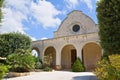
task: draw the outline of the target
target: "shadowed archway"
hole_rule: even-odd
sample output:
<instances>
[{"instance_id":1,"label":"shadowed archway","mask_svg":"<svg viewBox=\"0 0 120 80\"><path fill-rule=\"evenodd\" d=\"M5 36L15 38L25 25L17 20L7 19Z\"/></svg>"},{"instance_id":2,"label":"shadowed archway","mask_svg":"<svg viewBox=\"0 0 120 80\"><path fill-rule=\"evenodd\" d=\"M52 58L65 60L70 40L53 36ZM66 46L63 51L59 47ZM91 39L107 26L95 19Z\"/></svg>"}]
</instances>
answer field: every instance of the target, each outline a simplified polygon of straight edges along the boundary
<instances>
[{"instance_id":1,"label":"shadowed archway","mask_svg":"<svg viewBox=\"0 0 120 80\"><path fill-rule=\"evenodd\" d=\"M77 57L77 52L74 46L72 45L67 45L63 47L61 53L61 63L62 69L71 69L71 68Z\"/></svg>"},{"instance_id":2,"label":"shadowed archway","mask_svg":"<svg viewBox=\"0 0 120 80\"><path fill-rule=\"evenodd\" d=\"M56 64L56 52L55 48L51 46L51 47L46 48L45 52L44 53L44 62L45 66L49 66L53 68L55 68Z\"/></svg>"},{"instance_id":3,"label":"shadowed archway","mask_svg":"<svg viewBox=\"0 0 120 80\"><path fill-rule=\"evenodd\" d=\"M101 47L97 44L92 42L85 44L82 51L82 57L83 63L86 69L86 71L90 71L94 69L96 64L98 61L99 60L100 60L102 55L102 51Z\"/></svg>"}]
</instances>

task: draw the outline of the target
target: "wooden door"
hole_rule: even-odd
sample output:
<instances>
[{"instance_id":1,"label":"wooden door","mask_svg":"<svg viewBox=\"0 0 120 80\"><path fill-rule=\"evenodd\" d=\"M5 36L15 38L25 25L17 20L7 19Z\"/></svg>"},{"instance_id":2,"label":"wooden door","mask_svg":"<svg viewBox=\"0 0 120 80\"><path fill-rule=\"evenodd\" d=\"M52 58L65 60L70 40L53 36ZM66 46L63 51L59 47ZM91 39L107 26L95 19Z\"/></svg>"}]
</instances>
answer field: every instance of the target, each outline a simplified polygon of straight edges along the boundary
<instances>
[{"instance_id":1,"label":"wooden door","mask_svg":"<svg viewBox=\"0 0 120 80\"><path fill-rule=\"evenodd\" d=\"M72 49L71 52L71 68L77 58L77 56L76 49Z\"/></svg>"}]
</instances>

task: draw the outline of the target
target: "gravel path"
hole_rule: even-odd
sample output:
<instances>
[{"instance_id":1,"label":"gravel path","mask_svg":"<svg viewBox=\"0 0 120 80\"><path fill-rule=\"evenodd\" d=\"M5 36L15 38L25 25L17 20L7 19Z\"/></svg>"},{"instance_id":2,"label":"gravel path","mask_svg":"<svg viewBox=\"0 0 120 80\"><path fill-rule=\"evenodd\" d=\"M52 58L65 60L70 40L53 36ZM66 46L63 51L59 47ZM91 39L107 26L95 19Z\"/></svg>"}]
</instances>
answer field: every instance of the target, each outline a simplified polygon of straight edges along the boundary
<instances>
[{"instance_id":1,"label":"gravel path","mask_svg":"<svg viewBox=\"0 0 120 80\"><path fill-rule=\"evenodd\" d=\"M31 75L20 77L12 78L6 79L9 80L97 80L95 76L92 72L77 72L77 73L66 71L54 71L50 72L33 72L29 74Z\"/></svg>"}]
</instances>

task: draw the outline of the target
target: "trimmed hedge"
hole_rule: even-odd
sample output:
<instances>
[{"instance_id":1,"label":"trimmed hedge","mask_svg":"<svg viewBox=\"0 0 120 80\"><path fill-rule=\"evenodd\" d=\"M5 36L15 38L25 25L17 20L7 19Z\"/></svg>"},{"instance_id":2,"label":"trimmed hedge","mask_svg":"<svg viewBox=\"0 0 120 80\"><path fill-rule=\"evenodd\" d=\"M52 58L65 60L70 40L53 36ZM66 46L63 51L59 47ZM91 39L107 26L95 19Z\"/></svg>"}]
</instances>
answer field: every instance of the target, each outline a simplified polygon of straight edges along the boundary
<instances>
[{"instance_id":1,"label":"trimmed hedge","mask_svg":"<svg viewBox=\"0 0 120 80\"><path fill-rule=\"evenodd\" d=\"M84 72L85 70L85 69L80 59L78 58L77 58L72 67L72 71L75 72Z\"/></svg>"}]
</instances>

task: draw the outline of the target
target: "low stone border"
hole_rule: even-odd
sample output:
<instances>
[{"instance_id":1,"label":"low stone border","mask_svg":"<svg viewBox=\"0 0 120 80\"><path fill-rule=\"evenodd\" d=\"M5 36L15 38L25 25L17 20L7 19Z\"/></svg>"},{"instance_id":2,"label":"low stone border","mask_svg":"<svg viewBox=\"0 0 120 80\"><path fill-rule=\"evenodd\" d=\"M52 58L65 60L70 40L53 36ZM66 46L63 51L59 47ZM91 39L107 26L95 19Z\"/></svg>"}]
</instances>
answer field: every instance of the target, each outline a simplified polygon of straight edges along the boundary
<instances>
[{"instance_id":1,"label":"low stone border","mask_svg":"<svg viewBox=\"0 0 120 80\"><path fill-rule=\"evenodd\" d=\"M7 76L7 77L11 78L9 77L17 77L30 75L30 72L25 72L21 73L17 72L9 72Z\"/></svg>"}]
</instances>

